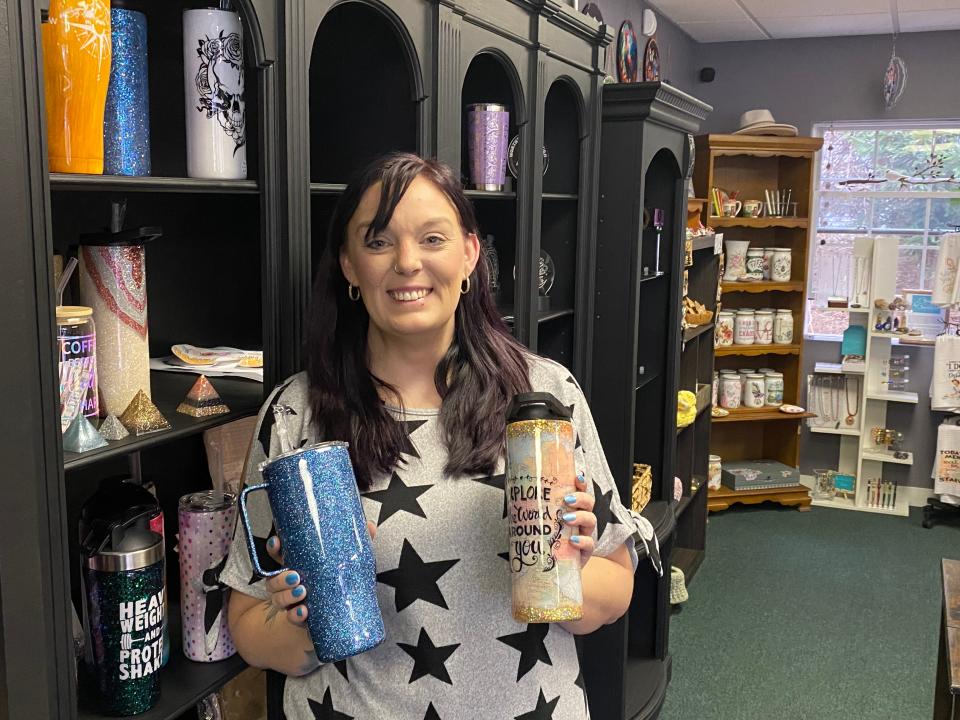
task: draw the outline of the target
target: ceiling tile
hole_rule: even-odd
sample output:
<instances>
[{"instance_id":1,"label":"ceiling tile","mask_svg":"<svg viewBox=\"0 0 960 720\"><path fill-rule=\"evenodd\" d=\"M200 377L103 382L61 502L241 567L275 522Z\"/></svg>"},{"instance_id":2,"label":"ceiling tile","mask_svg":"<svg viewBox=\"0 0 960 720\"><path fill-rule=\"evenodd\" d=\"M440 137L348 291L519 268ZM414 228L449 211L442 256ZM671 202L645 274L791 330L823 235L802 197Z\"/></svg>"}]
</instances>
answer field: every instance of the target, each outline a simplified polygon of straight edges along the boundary
<instances>
[{"instance_id":1,"label":"ceiling tile","mask_svg":"<svg viewBox=\"0 0 960 720\"><path fill-rule=\"evenodd\" d=\"M758 40L769 39L752 21L746 20L740 21L688 22L680 24L681 28L698 42L705 43L735 41Z\"/></svg>"},{"instance_id":2,"label":"ceiling tile","mask_svg":"<svg viewBox=\"0 0 960 720\"><path fill-rule=\"evenodd\" d=\"M760 20L768 18L812 17L846 15L871 14L890 14L890 0L804 0L800 2L793 0L742 0L743 4L752 15Z\"/></svg>"},{"instance_id":3,"label":"ceiling tile","mask_svg":"<svg viewBox=\"0 0 960 720\"><path fill-rule=\"evenodd\" d=\"M735 0L659 0L651 4L656 12L659 12L678 24L689 21L697 22L718 21L737 21L748 18Z\"/></svg>"},{"instance_id":4,"label":"ceiling tile","mask_svg":"<svg viewBox=\"0 0 960 720\"><path fill-rule=\"evenodd\" d=\"M892 33L893 29L890 13L845 15L825 17L766 19L761 22L773 38L828 37L833 36L883 34Z\"/></svg>"},{"instance_id":5,"label":"ceiling tile","mask_svg":"<svg viewBox=\"0 0 960 720\"><path fill-rule=\"evenodd\" d=\"M960 0L897 0L898 6L900 13L928 10L955 10L960 9Z\"/></svg>"},{"instance_id":6,"label":"ceiling tile","mask_svg":"<svg viewBox=\"0 0 960 720\"><path fill-rule=\"evenodd\" d=\"M960 29L960 9L946 9L942 10L936 10L909 12L899 12L900 28L902 32L911 32L953 30Z\"/></svg>"}]
</instances>

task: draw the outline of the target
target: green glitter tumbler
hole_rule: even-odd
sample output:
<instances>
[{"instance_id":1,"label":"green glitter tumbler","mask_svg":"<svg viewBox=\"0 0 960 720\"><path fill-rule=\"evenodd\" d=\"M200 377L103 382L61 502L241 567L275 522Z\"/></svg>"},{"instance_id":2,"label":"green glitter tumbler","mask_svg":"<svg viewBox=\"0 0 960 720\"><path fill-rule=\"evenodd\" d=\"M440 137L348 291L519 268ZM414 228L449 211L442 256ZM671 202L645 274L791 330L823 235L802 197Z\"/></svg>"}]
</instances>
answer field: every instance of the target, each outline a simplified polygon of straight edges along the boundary
<instances>
[{"instance_id":1,"label":"green glitter tumbler","mask_svg":"<svg viewBox=\"0 0 960 720\"><path fill-rule=\"evenodd\" d=\"M163 540L160 535L142 527L114 528L96 548L85 548L83 574L86 624L87 628L86 667L90 701L100 713L113 716L127 716L145 712L157 702L160 692L160 670L163 656L164 582L165 569Z\"/></svg>"}]
</instances>

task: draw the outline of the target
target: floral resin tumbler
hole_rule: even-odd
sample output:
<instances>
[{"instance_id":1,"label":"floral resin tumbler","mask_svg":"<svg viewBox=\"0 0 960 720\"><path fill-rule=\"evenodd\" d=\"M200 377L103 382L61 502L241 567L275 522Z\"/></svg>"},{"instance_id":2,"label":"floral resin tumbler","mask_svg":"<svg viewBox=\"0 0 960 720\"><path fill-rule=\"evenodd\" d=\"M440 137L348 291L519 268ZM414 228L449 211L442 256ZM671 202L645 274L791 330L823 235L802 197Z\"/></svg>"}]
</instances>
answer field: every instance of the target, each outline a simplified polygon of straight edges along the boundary
<instances>
[{"instance_id":1,"label":"floral resin tumbler","mask_svg":"<svg viewBox=\"0 0 960 720\"><path fill-rule=\"evenodd\" d=\"M190 178L245 179L247 174L245 116L245 85L241 20L237 13L218 9L194 9L183 12L183 39L187 156L187 173Z\"/></svg>"},{"instance_id":2,"label":"floral resin tumbler","mask_svg":"<svg viewBox=\"0 0 960 720\"><path fill-rule=\"evenodd\" d=\"M469 164L469 182L473 189L488 191L500 191L504 188L506 177L507 152L509 135L509 112L505 106L492 103L479 103L467 105L467 137Z\"/></svg>"}]
</instances>

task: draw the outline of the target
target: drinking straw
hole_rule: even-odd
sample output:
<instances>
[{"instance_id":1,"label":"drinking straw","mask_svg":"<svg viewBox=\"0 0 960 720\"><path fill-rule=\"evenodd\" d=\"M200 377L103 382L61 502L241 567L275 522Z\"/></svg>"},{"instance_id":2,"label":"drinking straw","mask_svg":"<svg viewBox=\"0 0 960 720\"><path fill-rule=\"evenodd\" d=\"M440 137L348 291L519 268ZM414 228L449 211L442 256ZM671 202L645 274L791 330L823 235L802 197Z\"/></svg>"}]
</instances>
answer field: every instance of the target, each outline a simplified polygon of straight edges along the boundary
<instances>
[{"instance_id":1,"label":"drinking straw","mask_svg":"<svg viewBox=\"0 0 960 720\"><path fill-rule=\"evenodd\" d=\"M63 306L63 294L70 279L78 263L77 258L75 257L71 257L62 273L56 288L58 306Z\"/></svg>"}]
</instances>

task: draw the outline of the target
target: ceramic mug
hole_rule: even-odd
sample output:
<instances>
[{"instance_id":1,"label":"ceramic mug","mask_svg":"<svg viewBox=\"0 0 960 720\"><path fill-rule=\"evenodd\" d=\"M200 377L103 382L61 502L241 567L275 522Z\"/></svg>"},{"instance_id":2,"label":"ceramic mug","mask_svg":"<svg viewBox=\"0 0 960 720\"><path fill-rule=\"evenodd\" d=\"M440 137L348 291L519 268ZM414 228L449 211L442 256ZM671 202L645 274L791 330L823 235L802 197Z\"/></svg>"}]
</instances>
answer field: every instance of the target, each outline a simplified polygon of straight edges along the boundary
<instances>
[{"instance_id":1,"label":"ceramic mug","mask_svg":"<svg viewBox=\"0 0 960 720\"><path fill-rule=\"evenodd\" d=\"M763 204L760 200L748 200L743 203L743 213L744 217L756 218L762 216Z\"/></svg>"},{"instance_id":2,"label":"ceramic mug","mask_svg":"<svg viewBox=\"0 0 960 720\"><path fill-rule=\"evenodd\" d=\"M722 209L724 217L736 217L740 212L743 206L739 200L728 199L722 203Z\"/></svg>"}]
</instances>

